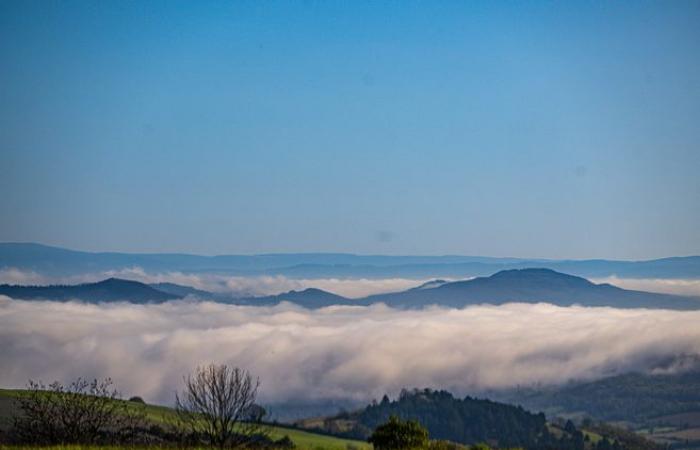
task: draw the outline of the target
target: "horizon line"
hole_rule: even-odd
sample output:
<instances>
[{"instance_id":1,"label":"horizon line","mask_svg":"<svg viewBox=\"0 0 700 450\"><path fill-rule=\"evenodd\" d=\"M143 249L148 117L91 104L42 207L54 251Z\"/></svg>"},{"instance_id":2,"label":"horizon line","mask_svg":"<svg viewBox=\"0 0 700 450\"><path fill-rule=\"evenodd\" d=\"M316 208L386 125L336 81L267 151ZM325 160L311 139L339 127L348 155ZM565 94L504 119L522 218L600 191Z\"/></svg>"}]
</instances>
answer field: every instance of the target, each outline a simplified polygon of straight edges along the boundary
<instances>
[{"instance_id":1,"label":"horizon line","mask_svg":"<svg viewBox=\"0 0 700 450\"><path fill-rule=\"evenodd\" d=\"M212 254L181 252L174 251L170 252L120 251L110 250L106 251L84 250L32 241L0 241L0 246L11 245L20 245L35 246L65 251L98 255L100 254L151 255L192 256L206 258L226 257L230 256L253 257L287 256L296 255L327 255L366 257L413 258L480 258L498 260L510 260L526 262L565 262L570 261L575 262L596 261L619 262L647 262L673 259L696 258L700 256L695 254L666 256L642 259L594 258L559 258L537 257L500 256L457 254L393 254L371 253L360 253L329 251L281 252L255 253L228 253Z\"/></svg>"}]
</instances>

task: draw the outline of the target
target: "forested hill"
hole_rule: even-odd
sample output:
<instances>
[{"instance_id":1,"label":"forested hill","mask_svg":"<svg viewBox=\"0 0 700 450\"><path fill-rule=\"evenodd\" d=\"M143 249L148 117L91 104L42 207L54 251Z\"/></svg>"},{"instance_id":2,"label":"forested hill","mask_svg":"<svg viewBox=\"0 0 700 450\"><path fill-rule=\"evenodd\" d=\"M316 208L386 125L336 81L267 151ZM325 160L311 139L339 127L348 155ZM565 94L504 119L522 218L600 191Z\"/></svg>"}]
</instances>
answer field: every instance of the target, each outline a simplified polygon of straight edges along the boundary
<instances>
[{"instance_id":1,"label":"forested hill","mask_svg":"<svg viewBox=\"0 0 700 450\"><path fill-rule=\"evenodd\" d=\"M90 302L106 302L127 301L133 303L157 303L181 298L181 296L161 291L140 282L114 278L110 278L99 282L73 285L28 286L0 285L0 294L16 299L31 300L44 300L63 301L76 300Z\"/></svg>"},{"instance_id":2,"label":"forested hill","mask_svg":"<svg viewBox=\"0 0 700 450\"><path fill-rule=\"evenodd\" d=\"M497 442L499 447L524 446L532 449L549 438L544 414L532 414L521 408L495 402L470 398L460 399L454 398L449 392L423 390L410 392L404 391L397 400L391 401L385 396L380 403L368 406L359 416L358 423L369 431L380 424L386 422L391 415L417 420L427 428L434 439L444 439L462 443Z\"/></svg>"},{"instance_id":3,"label":"forested hill","mask_svg":"<svg viewBox=\"0 0 700 450\"><path fill-rule=\"evenodd\" d=\"M570 424L568 430L557 433L551 432L543 413L535 414L516 406L468 397L460 399L445 391L420 390L403 391L397 400L391 401L385 396L381 402L370 405L358 412L342 414L333 419L327 419L324 423L328 430L354 438L366 439L377 426L386 422L392 416L408 419L416 420L426 427L432 439L447 440L464 444L473 444L483 442L500 448L517 447L528 449L543 449L556 448L560 450L598 448L585 441L585 435ZM338 428L332 430L333 426L346 426L344 432Z\"/></svg>"}]
</instances>

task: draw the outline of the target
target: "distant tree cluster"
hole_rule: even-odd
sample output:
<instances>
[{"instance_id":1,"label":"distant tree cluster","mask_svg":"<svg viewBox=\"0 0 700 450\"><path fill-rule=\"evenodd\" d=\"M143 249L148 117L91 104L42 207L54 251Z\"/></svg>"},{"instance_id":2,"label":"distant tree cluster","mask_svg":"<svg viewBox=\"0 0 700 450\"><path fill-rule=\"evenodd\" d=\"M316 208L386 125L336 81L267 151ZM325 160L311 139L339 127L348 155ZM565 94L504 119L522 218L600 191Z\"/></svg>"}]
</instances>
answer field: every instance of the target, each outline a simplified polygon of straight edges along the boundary
<instances>
[{"instance_id":1,"label":"distant tree cluster","mask_svg":"<svg viewBox=\"0 0 700 450\"><path fill-rule=\"evenodd\" d=\"M430 440L428 430L415 420L402 420L395 416L391 416L388 422L378 426L374 431L368 440L373 446L374 450L492 450L488 445L481 443L470 446L462 445L454 442L443 440ZM523 450L521 449L506 449L509 450Z\"/></svg>"},{"instance_id":2,"label":"distant tree cluster","mask_svg":"<svg viewBox=\"0 0 700 450\"><path fill-rule=\"evenodd\" d=\"M462 400L454 398L449 392L426 390L402 391L397 401L391 401L385 396L380 403L368 406L360 415L358 419L359 426L357 431L370 430L387 421L392 415L406 419L416 420L426 427L433 438L467 444L474 444L482 442L508 447L516 447L521 446L531 448L543 441L553 439L549 434L544 414L532 414L520 408L487 400L476 400L468 397Z\"/></svg>"},{"instance_id":3,"label":"distant tree cluster","mask_svg":"<svg viewBox=\"0 0 700 450\"><path fill-rule=\"evenodd\" d=\"M399 424L407 429L406 423L420 423L434 439L469 445L482 444L499 448L516 447L537 450L551 449L568 450L617 450L619 444L615 441L602 440L597 443L592 442L570 422L555 433L550 428L543 413L533 414L520 407L490 401L471 398L457 399L450 392L426 390L403 390L397 400L392 401L386 396L378 403L373 403L357 414L355 427L346 436L359 438L382 439L383 434L377 434L378 430L400 429Z\"/></svg>"},{"instance_id":4,"label":"distant tree cluster","mask_svg":"<svg viewBox=\"0 0 700 450\"><path fill-rule=\"evenodd\" d=\"M397 416L391 416L387 422L378 426L374 431L368 440L368 442L372 443L375 450L393 450L416 449L422 449L428 447L428 432L419 422L412 420L401 421Z\"/></svg>"}]
</instances>

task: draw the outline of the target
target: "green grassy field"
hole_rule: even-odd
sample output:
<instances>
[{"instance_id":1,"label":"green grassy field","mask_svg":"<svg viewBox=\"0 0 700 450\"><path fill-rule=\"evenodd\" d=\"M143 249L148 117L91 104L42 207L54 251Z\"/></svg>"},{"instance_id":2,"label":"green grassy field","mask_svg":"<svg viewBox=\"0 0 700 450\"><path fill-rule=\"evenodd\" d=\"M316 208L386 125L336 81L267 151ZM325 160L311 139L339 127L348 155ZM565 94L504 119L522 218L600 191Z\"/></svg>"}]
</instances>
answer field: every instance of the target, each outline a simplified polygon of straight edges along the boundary
<instances>
[{"instance_id":1,"label":"green grassy field","mask_svg":"<svg viewBox=\"0 0 700 450\"><path fill-rule=\"evenodd\" d=\"M267 430L272 439L280 439L286 435L293 441L299 450L341 450L356 449L367 450L371 449L371 445L366 442L339 438L269 424ZM8 425L15 408L14 399L22 394L22 390L12 390L0 389L0 428ZM148 420L158 424L164 424L173 423L174 411L167 407L152 405L145 405L145 413ZM42 447L43 449L68 450L90 449L97 447L77 446L57 446L55 447ZM144 406L138 403L133 403L134 408ZM17 447L6 447L0 446L1 449L19 448ZM109 447L98 447L102 449L109 449ZM32 447L20 447L25 449Z\"/></svg>"}]
</instances>

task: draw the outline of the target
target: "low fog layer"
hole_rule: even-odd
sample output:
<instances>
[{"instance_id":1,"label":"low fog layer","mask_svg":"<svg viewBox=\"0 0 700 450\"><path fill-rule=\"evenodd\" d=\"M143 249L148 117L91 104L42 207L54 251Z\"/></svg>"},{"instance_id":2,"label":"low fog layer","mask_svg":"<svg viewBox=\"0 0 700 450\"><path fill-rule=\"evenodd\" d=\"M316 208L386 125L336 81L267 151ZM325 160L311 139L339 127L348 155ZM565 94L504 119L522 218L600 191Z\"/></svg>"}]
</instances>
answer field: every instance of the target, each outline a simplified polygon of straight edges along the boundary
<instances>
[{"instance_id":1,"label":"low fog layer","mask_svg":"<svg viewBox=\"0 0 700 450\"><path fill-rule=\"evenodd\" d=\"M183 376L196 365L213 361L245 367L261 377L263 401L338 399L372 400L386 392L394 394L403 387L445 388L460 394L486 388L496 388L535 383L558 383L573 379L589 379L632 370L659 371L679 370L672 361L700 354L700 312L688 312L575 307L564 308L543 304L532 305L476 306L459 310L438 308L419 311L399 311L380 305L368 307L333 307L311 311L285 303L275 307L243 307L211 303L175 302L158 305L111 304L99 306L76 303L24 302L0 297L0 361L1 387L21 387L28 379L67 380L77 376L111 376L126 395L142 395L146 400L170 404Z\"/></svg>"}]
</instances>

